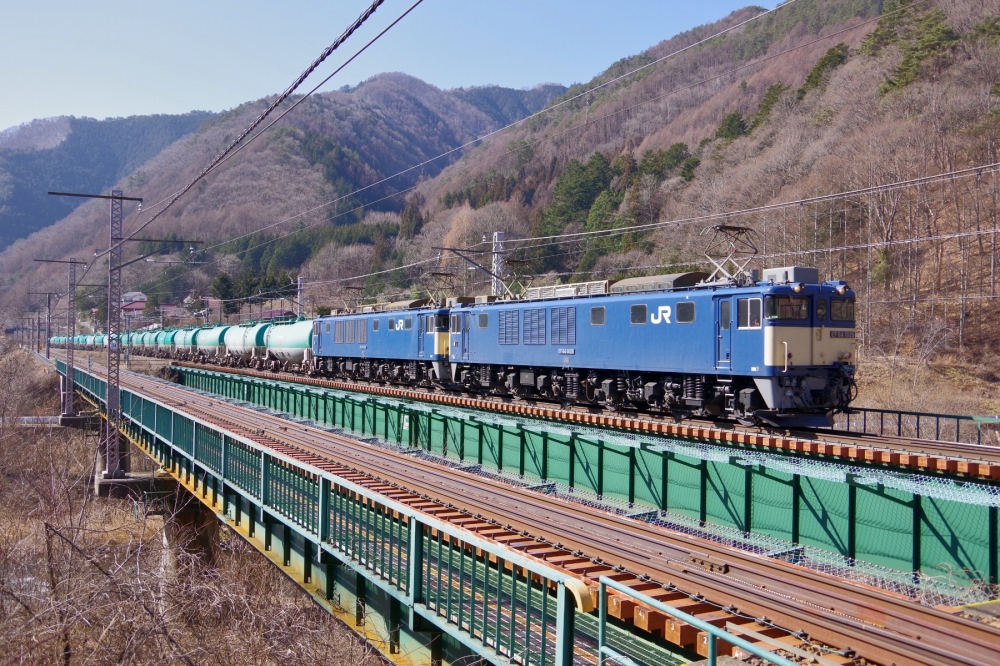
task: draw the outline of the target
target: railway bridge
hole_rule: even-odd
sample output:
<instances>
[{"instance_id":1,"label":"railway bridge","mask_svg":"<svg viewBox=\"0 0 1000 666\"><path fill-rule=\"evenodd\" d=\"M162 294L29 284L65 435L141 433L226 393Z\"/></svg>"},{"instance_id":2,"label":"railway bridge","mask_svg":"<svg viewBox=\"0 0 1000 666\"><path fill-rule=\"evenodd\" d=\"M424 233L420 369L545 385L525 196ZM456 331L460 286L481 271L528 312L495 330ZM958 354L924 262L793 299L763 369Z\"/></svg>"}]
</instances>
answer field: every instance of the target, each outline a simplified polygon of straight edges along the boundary
<instances>
[{"instance_id":1,"label":"railway bridge","mask_svg":"<svg viewBox=\"0 0 1000 666\"><path fill-rule=\"evenodd\" d=\"M997 579L1000 453L962 447L918 452L904 442L864 445L702 432L679 438L640 424L526 417L515 413L347 391L338 386L179 366L180 384L123 372L121 402L123 435L161 468L157 478L195 497L207 524L220 521L256 547L322 605L399 664L445 664L472 658L503 664L679 664L727 655L778 664L978 664L1000 653L1000 632L990 624ZM76 391L99 412L104 408L105 384L101 368L73 370Z\"/></svg>"}]
</instances>

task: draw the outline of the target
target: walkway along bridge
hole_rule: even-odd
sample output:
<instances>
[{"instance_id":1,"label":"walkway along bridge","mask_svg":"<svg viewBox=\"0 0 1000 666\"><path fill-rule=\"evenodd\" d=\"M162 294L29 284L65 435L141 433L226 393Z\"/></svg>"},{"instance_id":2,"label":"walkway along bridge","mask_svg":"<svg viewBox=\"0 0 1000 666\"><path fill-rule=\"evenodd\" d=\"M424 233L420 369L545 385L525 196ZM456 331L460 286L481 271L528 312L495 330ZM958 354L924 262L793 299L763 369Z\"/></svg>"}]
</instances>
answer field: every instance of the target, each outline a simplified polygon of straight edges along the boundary
<instances>
[{"instance_id":1,"label":"walkway along bridge","mask_svg":"<svg viewBox=\"0 0 1000 666\"><path fill-rule=\"evenodd\" d=\"M946 611L916 604L975 600L976 585L937 585L920 577L920 554L935 544L909 536L912 569L903 580L882 566L880 581L891 580L897 599L891 613L875 607L873 586L835 585L830 576L809 573L809 586L757 574L732 555L724 562L708 552L693 559L689 544L682 556L695 570L676 567L629 575L648 563L622 556L622 565L586 557L580 548L603 535L561 533L566 545L530 535L522 525L488 520L489 509L508 501L497 479L492 493L454 500L420 491L433 481L420 459L423 449L416 445L409 474L367 470L362 455L347 454L349 441L323 424L351 425L358 435L435 448L446 457L449 440L459 468L476 471L493 462L503 477L504 461L484 459L483 430L470 439L458 424L449 431L447 414L419 419L391 400L365 410L343 396L337 401L306 389L236 382L190 371L184 382L213 390L214 396L150 378L129 375L122 390L123 433L214 513L278 565L323 605L399 663L442 663L477 657L493 662L561 666L597 663L601 654L623 663L672 664L719 653L761 657L772 663L791 664L773 652L779 647L794 655L802 642L833 646L818 661L825 664L852 664L857 650L882 663L912 655L911 663L976 663L977 656L999 644L995 633ZM660 521L659 501L667 502L666 479L638 484L635 446L619 513L640 525ZM560 433L555 429L537 439L542 449L527 451L524 437L515 438L506 463L549 479L549 467L560 457ZM923 494L911 487L909 505L898 491L889 493L893 506L909 506L910 525L919 527L924 517L919 496L936 511L963 497L944 497L942 487ZM702 514L712 506L715 466L730 465L744 472L749 451L734 459L702 460L696 464L705 482L695 494ZM597 503L623 491L593 477L612 467L602 455L582 472L581 494ZM983 552L967 569L995 576L995 505L978 500L989 532ZM258 421L225 395L237 394L245 402L284 401L284 410L300 417ZM760 551L775 544L766 540L746 549L749 557L764 554L779 563L805 569L816 554L797 547L785 553ZM78 392L100 410L105 384L97 373L74 370ZM836 605L793 611L760 591L773 588L778 597L839 599ZM745 579L749 589L729 588L698 578L698 571ZM538 487L510 486L512 498L522 490L564 493L564 483L552 481ZM669 542L650 541L665 560L682 561ZM755 509L750 491L737 511L750 527ZM859 517L851 515L844 527L857 548ZM325 431L329 456L311 445L320 429ZM660 484L663 497L644 498L642 487ZM793 636L788 629L805 623L813 637ZM580 442L580 449L604 450L604 443ZM725 610L701 594L731 600ZM867 488L871 480L853 478L847 486ZM707 537L704 521L694 521L701 538ZM684 583L701 591L692 595L679 591ZM801 496L801 484L794 480L786 487ZM876 583L871 570L854 577ZM587 482L602 492L587 495ZM769 626L752 624L767 615ZM621 455L614 446L605 455Z\"/></svg>"}]
</instances>

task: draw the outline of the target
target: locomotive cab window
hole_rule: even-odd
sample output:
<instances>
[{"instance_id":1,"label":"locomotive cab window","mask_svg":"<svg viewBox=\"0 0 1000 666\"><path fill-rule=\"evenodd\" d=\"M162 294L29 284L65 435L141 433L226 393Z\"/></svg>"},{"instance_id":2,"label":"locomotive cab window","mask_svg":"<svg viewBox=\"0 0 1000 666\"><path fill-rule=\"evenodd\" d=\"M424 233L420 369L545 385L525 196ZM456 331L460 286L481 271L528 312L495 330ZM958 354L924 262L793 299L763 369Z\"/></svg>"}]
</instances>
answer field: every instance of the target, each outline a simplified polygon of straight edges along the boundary
<instances>
[{"instance_id":1,"label":"locomotive cab window","mask_svg":"<svg viewBox=\"0 0 1000 666\"><path fill-rule=\"evenodd\" d=\"M827 316L827 301L824 299L818 299L816 306L816 317L818 321L825 321Z\"/></svg>"},{"instance_id":2,"label":"locomotive cab window","mask_svg":"<svg viewBox=\"0 0 1000 666\"><path fill-rule=\"evenodd\" d=\"M606 316L606 311L604 306L599 306L595 307L592 307L590 311L590 323L594 326L602 326L605 324Z\"/></svg>"},{"instance_id":3,"label":"locomotive cab window","mask_svg":"<svg viewBox=\"0 0 1000 666\"><path fill-rule=\"evenodd\" d=\"M388 320L387 330L390 331L394 331L395 329L395 319L391 317Z\"/></svg>"},{"instance_id":4,"label":"locomotive cab window","mask_svg":"<svg viewBox=\"0 0 1000 666\"><path fill-rule=\"evenodd\" d=\"M480 313L478 316L478 328L484 329L488 327L488 323L489 317L488 313Z\"/></svg>"},{"instance_id":5,"label":"locomotive cab window","mask_svg":"<svg viewBox=\"0 0 1000 666\"><path fill-rule=\"evenodd\" d=\"M720 326L721 330L729 330L731 327L731 302L727 300L720 303Z\"/></svg>"},{"instance_id":6,"label":"locomotive cab window","mask_svg":"<svg viewBox=\"0 0 1000 666\"><path fill-rule=\"evenodd\" d=\"M435 316L427 316L425 323L425 333L432 333L434 330Z\"/></svg>"},{"instance_id":7,"label":"locomotive cab window","mask_svg":"<svg viewBox=\"0 0 1000 666\"><path fill-rule=\"evenodd\" d=\"M638 304L636 305L632 305L630 309L630 320L632 324L645 324L647 317L647 304Z\"/></svg>"},{"instance_id":8,"label":"locomotive cab window","mask_svg":"<svg viewBox=\"0 0 1000 666\"><path fill-rule=\"evenodd\" d=\"M325 325L325 331L328 335L331 331L331 325L328 321Z\"/></svg>"},{"instance_id":9,"label":"locomotive cab window","mask_svg":"<svg viewBox=\"0 0 1000 666\"><path fill-rule=\"evenodd\" d=\"M404 323L404 327L407 331L412 329L412 317L406 317Z\"/></svg>"},{"instance_id":10,"label":"locomotive cab window","mask_svg":"<svg viewBox=\"0 0 1000 666\"><path fill-rule=\"evenodd\" d=\"M449 329L449 315L445 314L440 314L435 316L435 330L441 332L447 332Z\"/></svg>"},{"instance_id":11,"label":"locomotive cab window","mask_svg":"<svg viewBox=\"0 0 1000 666\"><path fill-rule=\"evenodd\" d=\"M451 316L451 327L450 331L453 333L459 333L461 330L460 317L456 314Z\"/></svg>"},{"instance_id":12,"label":"locomotive cab window","mask_svg":"<svg viewBox=\"0 0 1000 666\"><path fill-rule=\"evenodd\" d=\"M805 320L809 319L809 299L805 297L779 296L767 296L764 302L765 318L770 319Z\"/></svg>"},{"instance_id":13,"label":"locomotive cab window","mask_svg":"<svg viewBox=\"0 0 1000 666\"><path fill-rule=\"evenodd\" d=\"M832 299L830 310L831 320L836 321L855 321L855 303L854 299Z\"/></svg>"},{"instance_id":14,"label":"locomotive cab window","mask_svg":"<svg viewBox=\"0 0 1000 666\"><path fill-rule=\"evenodd\" d=\"M744 298L737 301L738 307L738 329L756 329L761 328L761 298Z\"/></svg>"},{"instance_id":15,"label":"locomotive cab window","mask_svg":"<svg viewBox=\"0 0 1000 666\"><path fill-rule=\"evenodd\" d=\"M695 320L695 303L691 301L681 301L676 304L676 321L679 323L693 323Z\"/></svg>"}]
</instances>

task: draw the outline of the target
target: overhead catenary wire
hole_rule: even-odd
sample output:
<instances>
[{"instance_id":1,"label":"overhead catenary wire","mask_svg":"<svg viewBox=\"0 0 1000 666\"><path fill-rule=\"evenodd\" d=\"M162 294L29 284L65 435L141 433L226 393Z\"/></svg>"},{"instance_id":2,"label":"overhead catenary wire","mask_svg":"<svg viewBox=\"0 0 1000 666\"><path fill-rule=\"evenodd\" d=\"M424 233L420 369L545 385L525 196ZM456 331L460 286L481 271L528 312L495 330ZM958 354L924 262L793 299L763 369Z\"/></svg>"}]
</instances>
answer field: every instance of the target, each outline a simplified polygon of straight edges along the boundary
<instances>
[{"instance_id":1,"label":"overhead catenary wire","mask_svg":"<svg viewBox=\"0 0 1000 666\"><path fill-rule=\"evenodd\" d=\"M206 248L210 250L236 240L241 240L281 226L322 209L336 204L363 191L384 183L394 178L424 166L529 120L591 93L605 86L632 75L689 49L704 43L791 4L787 2L769 11L759 14L739 24L733 26L596 86L570 98L436 156L327 202L320 204L249 233ZM550 136L526 142L532 146L559 137L587 126L666 98L671 95L699 86L771 60L876 22L887 16L908 10L923 0L917 1L802 44L731 69L721 73L669 91L625 108L591 119ZM352 209L267 240L246 250L256 249L356 211L366 206L358 206ZM468 166L500 159L516 151L508 150L494 156L470 161ZM367 204L369 206L406 193L416 188L414 185Z\"/></svg>"},{"instance_id":2,"label":"overhead catenary wire","mask_svg":"<svg viewBox=\"0 0 1000 666\"><path fill-rule=\"evenodd\" d=\"M315 212L336 204L359 193L383 184L395 178L428 165L435 161L456 153L516 126L525 123L537 117L570 103L616 82L629 77L641 71L698 46L789 6L797 0L790 0L770 10L764 11L744 21L722 30L659 58L592 87L573 96L498 129L475 138L463 144L369 184L356 189L349 193L302 211L272 224L206 248L205 251L217 248L224 244L252 236L288 223ZM345 213L340 213L282 236L271 239L266 242L274 242L294 233L299 232L348 213L354 212L357 208ZM415 186L401 190L381 199L367 204L368 206L405 193L412 190ZM344 64L346 65L370 45L369 43ZM507 151L500 155L487 159L498 159L511 153ZM710 81L718 77L713 77L691 85L699 85L704 82ZM586 125L575 126L565 131L572 131ZM262 133L272 126L273 122L260 131ZM855 29L868 22L866 22L849 28ZM400 18L410 12L416 4L403 14ZM332 75L322 82L317 88L324 84ZM682 90L690 86L686 86L668 94ZM140 229L149 224L150 220L143 225ZM737 71L742 68L738 68L730 71ZM543 140L538 138L534 143ZM807 45L803 45L795 48L801 48ZM820 39L828 39L828 36ZM213 169L220 165L214 165ZM255 139L260 133L252 138ZM399 21L398 18L393 24Z\"/></svg>"},{"instance_id":3,"label":"overhead catenary wire","mask_svg":"<svg viewBox=\"0 0 1000 666\"><path fill-rule=\"evenodd\" d=\"M206 167L193 179L180 190L167 199L165 204L148 219L127 235L123 240L128 240L155 221L181 197L203 178L241 143L250 134L283 102L336 50L360 28L386 0L373 0L372 4L331 44L281 93L277 96L255 120L245 129Z\"/></svg>"},{"instance_id":4,"label":"overhead catenary wire","mask_svg":"<svg viewBox=\"0 0 1000 666\"><path fill-rule=\"evenodd\" d=\"M701 44L714 38L720 35L740 27L750 22L777 10L779 8L788 6L792 2L787 2L774 9L751 18L744 22L733 26L693 44L687 46L677 51L673 52L654 61L646 64L640 67L625 73L621 75L583 92L573 97L563 101L558 104L536 113L516 123L513 123L504 128L478 138L454 150L460 150L486 138L520 123L529 120L534 117L552 110L552 109L580 98L598 89L611 84L617 81L628 77L645 68L653 66L662 61L677 54ZM628 111L642 105L665 98L667 96L688 88L705 83L706 82L717 79L745 68L751 67L776 57L779 57L797 49L813 44L819 41L827 40L837 35L850 30L856 29L876 19L871 19L871 20L860 23L845 29L819 38L808 43L781 52L730 70L714 77L711 77L689 85L669 92L652 99L644 101L632 106L601 117L595 118L589 121L589 123L600 122L600 121L616 114ZM424 165L434 160L452 153L454 149L425 162L393 175L379 182L381 183L390 178L397 176ZM303 215L329 205L358 192L364 189L375 186L380 183L373 183L373 184L360 189L356 192L354 192L338 199L318 207L309 210L304 213L299 214L299 216ZM270 123L257 134L253 136L250 140L256 139L262 133L272 126L276 122L286 115L291 109L288 109L279 116L279 117ZM271 242L279 240L295 233L300 230L297 230L264 242L246 250L247 251L251 249L256 249ZM321 223L349 213L354 212L363 206L359 206L359 207L326 219L304 228L309 228ZM633 227L631 228L626 228L611 230L610 231L616 234L619 233L629 233L640 228L638 227ZM228 161L232 154L231 152L228 156L224 156L219 164L212 165L205 171L211 171L220 166L222 162ZM164 212L161 210L151 219L144 223L140 228L131 233L133 235L152 222L154 218ZM378 201L382 201L393 196L398 196L411 190L414 188L407 188L407 189L382 198ZM293 217L260 230L253 233L259 233L264 230L281 224L294 219L298 216ZM560 133L560 135L579 128L588 124L586 121L583 125L576 125ZM392 25L395 25L399 20L413 9L419 2L412 6L401 16L394 21ZM887 14L891 14L908 9L912 5L907 5ZM91 263L85 270L85 274L95 264ZM326 78L317 88L330 79L332 75ZM372 42L369 42L362 50L369 47ZM376 6L382 2L373 3L373 7L378 7ZM173 280L181 276L175 276L175 278L171 278L168 282ZM352 56L351 60L360 53L360 51L353 56ZM299 99L293 107L303 100ZM739 213L729 213L726 215L734 215ZM316 88L314 88L309 94L315 92ZM348 64L350 61L349 59L344 65ZM603 233L606 235L612 235L605 232ZM789 202L783 205L791 205ZM671 224L669 222L660 224ZM343 68L343 66L337 70L338 71ZM593 232L599 234L603 232ZM543 240L541 239L531 239L534 240ZM509 154L509 151L503 155ZM384 30L379 36L385 32ZM260 118L264 118L263 114ZM829 195L833 197L837 195ZM539 248L543 246L535 246ZM393 271L397 269L389 269ZM212 247L217 247L221 244ZM357 278L349 278L352 279L359 279ZM372 8L369 9L373 12ZM236 151L242 148L242 146Z\"/></svg>"},{"instance_id":5,"label":"overhead catenary wire","mask_svg":"<svg viewBox=\"0 0 1000 666\"><path fill-rule=\"evenodd\" d=\"M217 244L204 249L207 251L237 240L253 236L295 220L303 216L339 202L363 191L384 183L391 179L426 165L434 161L475 144L490 137L575 100L622 79L627 78L642 70L655 65L669 58L747 24L791 4L789 2L753 17L639 67L611 79L516 122L482 136L455 148L375 182L357 189L352 192L247 234ZM585 126L634 109L640 106L654 102L676 93L726 76L741 70L755 66L767 61L820 42L829 40L841 34L857 29L891 14L904 11L918 3L912 3L880 16L859 23L799 45L731 69L719 74L667 92L629 107L612 112L566 129L555 136L557 137ZM366 207L362 205L333 215L285 234L268 239L240 252L246 252L280 240L294 234L314 227L325 222L344 216ZM610 236L628 233L641 229L645 226L658 226L685 223L681 221L664 222L610 230L601 230L593 232L581 232L579 235ZM412 190L415 186L388 195L366 205L369 206L406 193ZM256 138L292 109L288 109L252 138ZM516 241L520 242L532 242L551 238L566 237L561 235ZM513 152L507 151L500 155L489 158L482 158L480 160L497 159ZM165 284L183 276L180 274L157 284ZM534 144L553 137L544 137L534 140ZM416 6L416 4L395 21L392 26ZM741 214L730 212L719 216ZM773 205L774 207L793 204L789 203ZM310 94L324 84L320 83ZM370 46L369 42L362 50ZM827 195L832 198L838 195ZM761 207L762 211L769 207ZM343 64L349 64L350 60Z\"/></svg>"},{"instance_id":6,"label":"overhead catenary wire","mask_svg":"<svg viewBox=\"0 0 1000 666\"><path fill-rule=\"evenodd\" d=\"M733 26L596 86L499 129L476 138L466 143L334 199L317 205L254 231L227 241L239 240L283 225L349 198L361 192L383 184L397 177L423 167L437 160L474 145L482 141L591 93L611 83L633 75L641 70L654 65L691 48L697 46L791 4L792 0L773 9ZM553 139L651 103L771 60L865 26L886 16L907 10L923 0L917 1L881 15L788 49L669 91L626 108L620 109L573 126L553 135L527 141L529 146ZM508 150L494 156L484 157L470 161L469 165L498 160L514 153L518 149ZM344 214L342 213L269 240L273 242ZM378 203L386 199L404 194L414 188L410 187L371 203ZM226 243L220 243L205 249L213 249Z\"/></svg>"},{"instance_id":7,"label":"overhead catenary wire","mask_svg":"<svg viewBox=\"0 0 1000 666\"><path fill-rule=\"evenodd\" d=\"M788 208L856 197L899 189L985 175L1000 171L1000 161L988 164L980 165L911 179L835 193L736 210L691 217L609 229L570 233L522 239L512 238L505 240L509 244L524 244L524 249L534 249L592 238L603 238L632 233L647 231L659 228L710 222L729 219L746 215L777 211ZM532 244L537 241L554 241L548 243ZM829 248L815 251L827 252Z\"/></svg>"},{"instance_id":8,"label":"overhead catenary wire","mask_svg":"<svg viewBox=\"0 0 1000 666\"><path fill-rule=\"evenodd\" d=\"M531 243L542 239L551 242L525 246L519 249L530 250L586 241L595 238L606 238L672 226L684 226L696 223L707 223L752 214L756 214L853 197L857 197L919 185L926 185L961 178L978 177L1000 171L1000 162L996 162L912 179L784 202L706 215L590 232L581 232L526 239L507 239L511 242ZM820 253L832 250L865 249L852 247L818 248L808 252ZM240 251L248 252L268 244L277 239L272 239ZM760 258L774 258L800 253L766 254ZM155 284L161 286L179 278L186 272ZM676 264L680 266L701 263L700 259ZM382 271L376 274L383 274L410 267L406 266ZM355 280L365 276L355 276L340 281ZM439 260L435 258L416 263L420 264ZM671 265L658 265L645 268L663 268ZM286 237L302 230L297 230L284 235ZM977 232L966 232L967 236ZM578 274L587 274L587 270Z\"/></svg>"}]
</instances>

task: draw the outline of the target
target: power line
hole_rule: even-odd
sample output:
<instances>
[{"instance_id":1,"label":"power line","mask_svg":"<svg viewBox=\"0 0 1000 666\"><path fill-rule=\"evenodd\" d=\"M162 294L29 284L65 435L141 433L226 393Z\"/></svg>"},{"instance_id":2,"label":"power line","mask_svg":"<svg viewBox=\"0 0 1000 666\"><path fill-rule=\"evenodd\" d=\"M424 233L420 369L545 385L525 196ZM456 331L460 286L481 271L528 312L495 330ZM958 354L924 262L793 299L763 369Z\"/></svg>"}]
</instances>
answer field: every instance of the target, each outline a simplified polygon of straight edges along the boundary
<instances>
[{"instance_id":1,"label":"power line","mask_svg":"<svg viewBox=\"0 0 1000 666\"><path fill-rule=\"evenodd\" d=\"M318 67L358 29L372 16L384 0L373 0L372 4L330 45L324 49L318 57L280 94L268 105L266 109L223 150L208 166L183 188L170 197L164 206L154 213L152 217L129 234L128 239L148 226L167 210L215 167L264 121L267 117L299 87L314 70Z\"/></svg>"},{"instance_id":2,"label":"power line","mask_svg":"<svg viewBox=\"0 0 1000 666\"><path fill-rule=\"evenodd\" d=\"M130 230L141 212L141 206L127 226L129 230L124 240L132 240L133 236L148 226L202 178L229 159L311 95L382 36L424 0L419 0L415 3L387 27L360 49L336 70L259 132L242 145L233 150L236 145L257 126L314 71L316 67L320 64L364 23L385 0L375 0L371 6L330 46L295 80L277 100L273 103L204 170L182 190L155 203L149 208L154 208L166 202L165 206L135 230ZM111 248L95 256L99 258L110 252ZM84 270L85 276L93 264Z\"/></svg>"},{"instance_id":3,"label":"power line","mask_svg":"<svg viewBox=\"0 0 1000 666\"><path fill-rule=\"evenodd\" d=\"M772 13L783 7L789 6L796 0L791 0L773 9L763 12L745 21L725 29L655 60L595 86L574 96L492 132L488 133L443 153L330 201L319 205L247 234L205 248L206 251L217 248L228 243L255 235L282 225L308 214L337 203L354 195L384 183L392 179L426 165L436 160L473 145L490 137L578 99L615 82L631 76L636 73L693 48ZM557 137L572 131L634 109L682 91L723 77L744 69L752 67L822 41L826 41L841 34L852 31L879 20L885 16L904 11L917 4L918 1L879 16L832 33L803 44L731 69L719 74L670 91L666 93L631 106L588 121L580 125L576 125L555 135ZM259 244L241 251L246 252L280 240L294 234L314 227L323 223L354 212L366 206L358 206L351 210L330 216L304 227L265 241ZM581 232L580 236L588 234L610 236L628 233L646 226L660 226L674 222L666 222L612 230L605 230L594 232ZM404 194L417 186L413 186L366 204L368 206ZM291 110L292 106L250 139L254 140ZM391 24L389 29L419 4L419 0ZM372 40L340 67L339 71L371 44ZM514 152L506 151L492 158L483 158L479 161L495 160ZM528 143L538 143L544 140L549 140L554 137L544 137ZM530 240L542 240L567 236L561 235ZM305 96L310 95L333 75L332 73L326 80ZM221 163L209 167L205 173L218 167ZM151 219L133 233L136 233L150 223ZM178 275L166 280L169 282L182 276ZM221 161L228 160L231 155ZM731 215L740 213L728 213ZM212 264L219 262L208 262Z\"/></svg>"},{"instance_id":4,"label":"power line","mask_svg":"<svg viewBox=\"0 0 1000 666\"><path fill-rule=\"evenodd\" d=\"M507 243L524 243L523 249L534 249L594 238L604 238L631 233L647 231L668 226L678 226L729 219L746 215L775 211L797 206L803 206L922 185L928 185L943 181L982 176L1000 171L1000 162L972 167L880 185L796 200L692 217L617 228L522 239L510 238ZM538 244L529 244L541 240L550 240L554 242Z\"/></svg>"},{"instance_id":5,"label":"power line","mask_svg":"<svg viewBox=\"0 0 1000 666\"><path fill-rule=\"evenodd\" d=\"M300 104L315 93L332 78L358 57L418 6L424 0L417 0L412 5L385 28L313 88L301 97L257 133L246 141L218 164L210 168L209 172L219 168L274 125Z\"/></svg>"},{"instance_id":6,"label":"power line","mask_svg":"<svg viewBox=\"0 0 1000 666\"><path fill-rule=\"evenodd\" d=\"M569 98L491 132L480 136L452 149L448 150L428 159L362 187L356 189L349 193L313 207L252 232L228 240L206 248L207 251L228 243L255 235L293 221L309 214L338 203L357 194L385 183L397 177L423 167L435 161L476 144L496 134L501 133L520 124L525 123L536 117L550 112L555 109L570 103L606 86L633 75L638 72L700 45L775 12L792 4L795 0L788 1L770 10L762 12L747 20L720 31L710 36L679 49L659 58L595 86ZM345 213L340 213L282 236L271 239L266 242L275 242L287 236L355 211L366 206L360 206ZM405 193L414 189L417 186L412 186L367 204L368 206ZM497 156L487 159L494 160L509 155L513 151L507 151ZM584 126L588 123L576 126L556 135L557 136ZM784 51L782 54L807 46L815 42L810 43ZM667 93L667 95L684 90L690 85ZM866 22L847 28L853 30L866 24ZM691 85L698 85L718 77L713 77ZM826 39L840 33L835 33L815 41ZM261 132L266 131L274 122L265 127ZM738 71L741 67L731 70L727 73ZM631 109L625 109L614 113L622 113ZM530 143L538 143L544 139L539 139ZM412 6L403 16L414 8ZM761 60L746 66L754 65ZM487 161L486 157L479 161ZM361 52L360 50L351 60Z\"/></svg>"},{"instance_id":7,"label":"power line","mask_svg":"<svg viewBox=\"0 0 1000 666\"><path fill-rule=\"evenodd\" d=\"M1000 171L1000 162L998 162L891 183L796 200L719 213L613 229L574 233L527 239L507 239L507 242L531 243L538 240L550 240L551 242L524 246L520 249L530 250L587 241L597 238L609 238L630 233L642 232L670 226L681 226L729 219L755 213L769 212L852 197L856 197L920 185L926 185L951 179L978 177ZM303 230L299 229L240 251L242 253L254 250ZM678 264L650 266L641 268L661 268L703 263L698 260ZM186 275L188 271L164 281L153 283L161 286ZM845 247L810 250L808 252L825 252L833 250L854 249ZM330 282L344 282L365 277L356 276ZM760 258L773 258L797 253L788 253L779 255L764 255ZM364 207L359 207L338 215L344 215ZM551 258L562 255L556 254L538 258ZM430 259L414 264L428 263L436 259ZM575 272L567 274L585 274L589 271ZM323 220L307 227L315 226L327 220ZM207 249L221 246L226 243L220 243ZM209 264L219 263L220 259Z\"/></svg>"}]
</instances>

